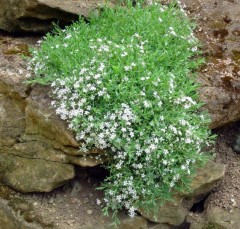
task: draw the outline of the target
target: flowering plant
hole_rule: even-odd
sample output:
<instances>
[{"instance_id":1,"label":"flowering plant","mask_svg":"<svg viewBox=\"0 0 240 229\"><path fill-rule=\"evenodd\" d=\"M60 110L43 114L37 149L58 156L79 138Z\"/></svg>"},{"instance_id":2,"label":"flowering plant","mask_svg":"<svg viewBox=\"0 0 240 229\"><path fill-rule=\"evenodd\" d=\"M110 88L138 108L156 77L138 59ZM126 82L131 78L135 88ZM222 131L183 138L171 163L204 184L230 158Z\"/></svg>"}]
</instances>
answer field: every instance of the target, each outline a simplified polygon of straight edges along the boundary
<instances>
[{"instance_id":1,"label":"flowering plant","mask_svg":"<svg viewBox=\"0 0 240 229\"><path fill-rule=\"evenodd\" d=\"M208 126L209 120L206 114L199 111L202 104L198 99L196 91L198 86L194 79L194 70L202 63L202 59L192 57L199 53L198 48L198 42L193 33L193 25L187 17L181 7L175 5L165 6L158 4L151 5L119 8L113 9L106 7L99 16L92 16L88 23L81 20L62 30L57 27L52 35L48 33L41 43L41 48L33 50L30 65L36 76L30 81L44 84L50 84L53 90L53 100L52 104L61 118L67 121L70 129L76 133L76 139L84 142L79 149L87 154L89 149L94 148L104 149L109 159L107 165L110 174L100 188L106 192L103 201L105 214L111 209L115 213L120 209L125 208L129 210L129 215L134 216L136 210L142 207L149 209L156 205L157 200L162 201L171 197L170 189L179 189L187 187L195 168L207 160L208 155L202 151L212 140Z\"/></svg>"}]
</instances>

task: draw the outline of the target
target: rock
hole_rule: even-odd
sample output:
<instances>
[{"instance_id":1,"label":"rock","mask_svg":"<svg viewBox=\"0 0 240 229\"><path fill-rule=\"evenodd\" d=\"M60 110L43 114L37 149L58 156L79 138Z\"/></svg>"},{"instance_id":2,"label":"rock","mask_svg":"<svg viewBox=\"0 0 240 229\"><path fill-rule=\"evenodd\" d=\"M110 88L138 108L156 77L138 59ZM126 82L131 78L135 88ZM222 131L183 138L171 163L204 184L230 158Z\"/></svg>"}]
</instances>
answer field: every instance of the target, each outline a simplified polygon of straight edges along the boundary
<instances>
[{"instance_id":1,"label":"rock","mask_svg":"<svg viewBox=\"0 0 240 229\"><path fill-rule=\"evenodd\" d=\"M210 113L211 117L212 120L210 124L210 128L213 129L223 126L236 121L240 119L240 98L239 94L234 95L234 88L228 90L233 90L231 91L227 91L222 88L216 87L218 86L213 87L209 87L205 86L201 88L200 93L200 99L206 104L205 107L208 111Z\"/></svg>"},{"instance_id":2,"label":"rock","mask_svg":"<svg viewBox=\"0 0 240 229\"><path fill-rule=\"evenodd\" d=\"M142 209L139 210L139 211L143 217L153 222L160 223L165 223L176 226L181 225L184 221L188 212L187 208L184 207L182 203L183 202L183 198L181 195L177 195L173 197L173 201L168 201L164 203L164 205L158 207L156 214L155 214L152 212L147 213Z\"/></svg>"},{"instance_id":3,"label":"rock","mask_svg":"<svg viewBox=\"0 0 240 229\"><path fill-rule=\"evenodd\" d=\"M74 168L72 165L53 162L41 159L32 159L24 158L16 156L9 154L0 154L0 162L2 181L14 189L23 192L49 192L55 188L60 186L75 176Z\"/></svg>"},{"instance_id":4,"label":"rock","mask_svg":"<svg viewBox=\"0 0 240 229\"><path fill-rule=\"evenodd\" d=\"M199 92L200 99L205 103L205 109L207 109L210 114L212 121L210 125L212 129L229 124L240 119L240 83L238 74L240 59L240 54L239 24L240 18L239 1L217 1L216 4L211 0L181 0L180 2L184 4L185 8L200 26L195 32L196 36L200 39L206 59L206 64L202 70L198 75L198 80L202 86Z\"/></svg>"},{"instance_id":5,"label":"rock","mask_svg":"<svg viewBox=\"0 0 240 229\"><path fill-rule=\"evenodd\" d=\"M5 229L17 229L15 228L22 229L39 229L42 227L38 227L30 226L26 225L26 223L15 216L15 215L9 207L1 200L0 201L0 228Z\"/></svg>"},{"instance_id":6,"label":"rock","mask_svg":"<svg viewBox=\"0 0 240 229\"><path fill-rule=\"evenodd\" d=\"M188 229L207 229L208 221L207 223L206 216L203 214L199 214L190 212L187 217L186 220L190 225L190 228Z\"/></svg>"},{"instance_id":7,"label":"rock","mask_svg":"<svg viewBox=\"0 0 240 229\"><path fill-rule=\"evenodd\" d=\"M176 193L173 197L173 201L168 201L163 205L158 207L156 215L152 212L145 212L143 208L138 211L142 214L142 216L149 220L153 222L161 223L165 223L171 225L177 226L181 225L184 221L187 215L193 204L199 201L198 197L206 196L213 188L217 181L218 181L224 176L225 172L225 166L221 164L210 161L204 167L197 170L197 172L192 181L189 190L181 193Z\"/></svg>"},{"instance_id":8,"label":"rock","mask_svg":"<svg viewBox=\"0 0 240 229\"><path fill-rule=\"evenodd\" d=\"M39 134L51 139L55 140L63 145L75 147L79 147L80 145L75 139L73 133L68 130L66 122L60 121L54 110L51 105L50 92L49 88L44 88L40 86L35 86L30 95L26 100L26 107L25 111L26 117L26 127L25 134ZM44 94L43 92L44 89Z\"/></svg>"},{"instance_id":9,"label":"rock","mask_svg":"<svg viewBox=\"0 0 240 229\"><path fill-rule=\"evenodd\" d=\"M147 224L147 220L139 216L134 216L136 217L130 218L125 216L124 218L120 220L120 224L117 226L116 226L112 224L108 224L104 226L103 225L103 229L146 229L148 228ZM91 227L91 229L93 229L96 227Z\"/></svg>"},{"instance_id":10,"label":"rock","mask_svg":"<svg viewBox=\"0 0 240 229\"><path fill-rule=\"evenodd\" d=\"M207 218L211 226L212 225L216 227L216 228L225 229L239 229L240 227L240 210L238 209L234 209L233 211L229 212L219 207L213 206L207 208Z\"/></svg>"},{"instance_id":11,"label":"rock","mask_svg":"<svg viewBox=\"0 0 240 229\"><path fill-rule=\"evenodd\" d=\"M87 214L91 215L93 212L92 210L87 210Z\"/></svg>"},{"instance_id":12,"label":"rock","mask_svg":"<svg viewBox=\"0 0 240 229\"><path fill-rule=\"evenodd\" d=\"M195 176L191 183L190 188L191 189L183 193L183 196L186 197L198 196L200 195L209 193L217 182L222 178L224 177L226 169L226 166L222 164L211 161L208 161L204 167L198 169Z\"/></svg>"},{"instance_id":13,"label":"rock","mask_svg":"<svg viewBox=\"0 0 240 229\"><path fill-rule=\"evenodd\" d=\"M173 229L173 226L166 224L158 224L154 226L150 229Z\"/></svg>"},{"instance_id":14,"label":"rock","mask_svg":"<svg viewBox=\"0 0 240 229\"><path fill-rule=\"evenodd\" d=\"M32 0L28 1L24 0L14 0L12 1L0 0L0 28L9 32L16 32L21 31L30 32L46 32L50 31L53 27L51 22L58 22L63 25L69 24L73 21L78 20L79 16L88 17L91 12L101 6L105 1L103 0L93 0L89 1L85 0L67 1L67 2L59 0Z\"/></svg>"},{"instance_id":15,"label":"rock","mask_svg":"<svg viewBox=\"0 0 240 229\"><path fill-rule=\"evenodd\" d=\"M121 222L118 228L119 229L147 229L147 222L144 218L137 216L133 218L128 218L122 221Z\"/></svg>"},{"instance_id":16,"label":"rock","mask_svg":"<svg viewBox=\"0 0 240 229\"><path fill-rule=\"evenodd\" d=\"M103 162L94 158L103 152L94 149L90 152L93 156L86 156L85 158L79 150L80 143L75 140L74 135L67 127L67 123L60 119L55 113L50 104L49 89L39 86L31 87L24 82L24 76L17 73L14 66L18 69L21 64L25 64L23 60L16 59L11 71L0 69L0 168L0 181L16 190L23 192L47 192L63 184L75 176L74 168L73 164L79 165L83 167L96 165Z\"/></svg>"}]
</instances>

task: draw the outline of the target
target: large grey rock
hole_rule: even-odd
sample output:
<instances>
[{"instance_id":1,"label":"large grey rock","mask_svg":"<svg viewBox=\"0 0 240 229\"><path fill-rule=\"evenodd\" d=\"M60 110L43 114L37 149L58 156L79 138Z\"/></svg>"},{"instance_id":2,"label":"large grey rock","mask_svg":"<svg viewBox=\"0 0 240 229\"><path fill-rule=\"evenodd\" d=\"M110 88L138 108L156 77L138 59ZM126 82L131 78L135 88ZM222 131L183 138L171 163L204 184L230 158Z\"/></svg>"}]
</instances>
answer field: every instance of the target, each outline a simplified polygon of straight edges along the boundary
<instances>
[{"instance_id":1,"label":"large grey rock","mask_svg":"<svg viewBox=\"0 0 240 229\"><path fill-rule=\"evenodd\" d=\"M163 205L159 205L156 215L154 212L146 212L143 208L139 211L143 216L151 221L159 223L166 223L170 225L178 226L183 223L190 209L195 202L198 202L198 197L203 198L202 197L207 195L213 188L216 183L224 176L225 172L225 166L221 164L210 161L203 167L198 170L190 186L190 190L180 193L176 193L173 198L173 201L168 201Z\"/></svg>"},{"instance_id":2,"label":"large grey rock","mask_svg":"<svg viewBox=\"0 0 240 229\"><path fill-rule=\"evenodd\" d=\"M46 32L51 30L53 21L57 22L58 21L62 24L69 24L74 20L78 20L79 15L86 17L88 17L91 12L105 2L104 0L71 0L67 1L57 0L14 0L8 1L4 0L0 0L0 28L10 32L22 31L41 32Z\"/></svg>"}]
</instances>

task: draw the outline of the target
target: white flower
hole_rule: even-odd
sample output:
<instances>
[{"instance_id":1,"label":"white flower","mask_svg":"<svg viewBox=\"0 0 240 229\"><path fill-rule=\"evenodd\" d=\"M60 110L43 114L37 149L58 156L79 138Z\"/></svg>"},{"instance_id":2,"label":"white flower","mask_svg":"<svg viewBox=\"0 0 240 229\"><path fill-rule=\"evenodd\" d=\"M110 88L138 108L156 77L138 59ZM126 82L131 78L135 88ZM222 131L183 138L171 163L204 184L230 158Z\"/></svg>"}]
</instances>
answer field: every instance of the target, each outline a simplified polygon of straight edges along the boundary
<instances>
[{"instance_id":1,"label":"white flower","mask_svg":"<svg viewBox=\"0 0 240 229\"><path fill-rule=\"evenodd\" d=\"M136 209L132 206L129 210L129 216L132 218L136 215L135 212Z\"/></svg>"},{"instance_id":2,"label":"white flower","mask_svg":"<svg viewBox=\"0 0 240 229\"><path fill-rule=\"evenodd\" d=\"M96 200L97 205L100 205L101 204L101 200L97 199Z\"/></svg>"},{"instance_id":3,"label":"white flower","mask_svg":"<svg viewBox=\"0 0 240 229\"><path fill-rule=\"evenodd\" d=\"M151 103L149 101L145 100L143 103L146 108L147 108L151 107Z\"/></svg>"},{"instance_id":4,"label":"white flower","mask_svg":"<svg viewBox=\"0 0 240 229\"><path fill-rule=\"evenodd\" d=\"M131 70L131 66L124 66L125 71L127 71Z\"/></svg>"},{"instance_id":5,"label":"white flower","mask_svg":"<svg viewBox=\"0 0 240 229\"><path fill-rule=\"evenodd\" d=\"M124 52L120 55L123 57L127 56L129 54L126 52Z\"/></svg>"},{"instance_id":6,"label":"white flower","mask_svg":"<svg viewBox=\"0 0 240 229\"><path fill-rule=\"evenodd\" d=\"M73 36L71 34L67 34L67 36L63 39L69 39Z\"/></svg>"},{"instance_id":7,"label":"white flower","mask_svg":"<svg viewBox=\"0 0 240 229\"><path fill-rule=\"evenodd\" d=\"M163 153L165 155L169 154L169 152L166 148L165 150L164 148Z\"/></svg>"}]
</instances>

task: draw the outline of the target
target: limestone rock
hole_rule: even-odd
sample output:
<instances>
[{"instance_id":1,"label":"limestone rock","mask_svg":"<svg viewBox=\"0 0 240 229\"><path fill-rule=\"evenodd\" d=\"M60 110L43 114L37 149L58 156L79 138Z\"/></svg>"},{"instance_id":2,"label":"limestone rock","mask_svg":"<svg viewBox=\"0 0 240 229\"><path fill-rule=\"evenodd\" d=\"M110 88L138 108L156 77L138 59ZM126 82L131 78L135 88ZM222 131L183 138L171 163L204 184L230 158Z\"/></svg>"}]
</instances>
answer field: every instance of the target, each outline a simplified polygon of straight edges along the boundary
<instances>
[{"instance_id":1,"label":"limestone rock","mask_svg":"<svg viewBox=\"0 0 240 229\"><path fill-rule=\"evenodd\" d=\"M214 228L225 229L239 229L240 227L240 210L238 209L234 209L233 211L229 212L219 207L216 207L212 206L207 208L207 218L211 226L212 225L216 227Z\"/></svg>"},{"instance_id":2,"label":"limestone rock","mask_svg":"<svg viewBox=\"0 0 240 229\"><path fill-rule=\"evenodd\" d=\"M12 98L8 97L0 92L0 147L4 145L6 146L10 146L17 142L18 139L25 129L25 116L23 108L23 104L19 101L17 102L12 99Z\"/></svg>"},{"instance_id":3,"label":"limestone rock","mask_svg":"<svg viewBox=\"0 0 240 229\"><path fill-rule=\"evenodd\" d=\"M187 208L186 208L182 205L183 197L178 195L176 195L173 199L173 201L169 201L164 203L164 205L160 205L158 209L157 208L157 213L155 214L152 212L147 213L142 209L139 210L143 217L153 222L160 223L166 223L172 225L177 226L183 223L185 219L188 212Z\"/></svg>"},{"instance_id":4,"label":"limestone rock","mask_svg":"<svg viewBox=\"0 0 240 229\"><path fill-rule=\"evenodd\" d=\"M18 218L15 215L8 206L4 204L4 202L0 200L0 228L5 229L37 229L37 227L31 226L26 225L26 223L22 221ZM38 228L40 229L39 226Z\"/></svg>"},{"instance_id":5,"label":"limestone rock","mask_svg":"<svg viewBox=\"0 0 240 229\"><path fill-rule=\"evenodd\" d=\"M118 229L147 229L148 227L147 228L147 223L146 219L145 219L141 217L137 216L133 218L128 218L122 221L119 226Z\"/></svg>"},{"instance_id":6,"label":"limestone rock","mask_svg":"<svg viewBox=\"0 0 240 229\"><path fill-rule=\"evenodd\" d=\"M105 2L104 0L72 0L68 1L56 0L11 0L13 1L0 0L0 28L9 32L23 31L40 32L49 32L52 28L52 22L59 22L64 25L68 24L75 20L78 20L79 15L87 18L94 8L95 10Z\"/></svg>"},{"instance_id":7,"label":"limestone rock","mask_svg":"<svg viewBox=\"0 0 240 229\"><path fill-rule=\"evenodd\" d=\"M163 205L159 207L156 214L152 212L147 213L142 209L139 211L143 216L151 221L159 223L166 223L172 225L177 226L183 223L192 205L197 201L199 196L206 196L213 188L217 181L218 181L224 176L225 172L225 166L221 164L210 161L210 162L206 164L203 168L199 169L198 170L190 186L190 188L187 192L177 193L173 196L173 201L168 201Z\"/></svg>"},{"instance_id":8,"label":"limestone rock","mask_svg":"<svg viewBox=\"0 0 240 229\"><path fill-rule=\"evenodd\" d=\"M51 105L51 100L49 96L50 92L49 88L37 86L32 91L29 98L26 99L26 103L27 102L25 111L26 115L26 129L25 134L35 134L37 133L47 137L47 138L52 139L65 145L76 147L81 146L76 141L72 132L69 131L65 122L58 117L55 112Z\"/></svg>"},{"instance_id":9,"label":"limestone rock","mask_svg":"<svg viewBox=\"0 0 240 229\"><path fill-rule=\"evenodd\" d=\"M166 224L158 224L154 226L150 229L173 229L173 226Z\"/></svg>"},{"instance_id":10,"label":"limestone rock","mask_svg":"<svg viewBox=\"0 0 240 229\"><path fill-rule=\"evenodd\" d=\"M240 119L240 84L239 77L240 49L239 28L240 14L239 1L219 1L213 6L213 0L180 0L186 7L187 11L194 12L189 15L192 16L199 26L195 31L196 36L199 38L204 48L204 52L206 59L206 64L199 73L197 78L202 86L199 92L200 99L205 103L205 109L207 109L211 116L212 121L210 125L212 129L229 124Z\"/></svg>"},{"instance_id":11,"label":"limestone rock","mask_svg":"<svg viewBox=\"0 0 240 229\"><path fill-rule=\"evenodd\" d=\"M99 223L98 228L99 229L146 229L148 228L147 224L147 220L142 217L138 216L131 218L124 216L124 217L122 216L120 220L120 223L117 227L115 224L111 223L109 223L101 225ZM89 224L81 227L78 229L95 229L96 227L96 225Z\"/></svg>"},{"instance_id":12,"label":"limestone rock","mask_svg":"<svg viewBox=\"0 0 240 229\"><path fill-rule=\"evenodd\" d=\"M207 229L208 221L207 223L206 217L204 213L202 214L201 214L190 212L187 217L186 220L190 225L190 228L188 229Z\"/></svg>"},{"instance_id":13,"label":"limestone rock","mask_svg":"<svg viewBox=\"0 0 240 229\"><path fill-rule=\"evenodd\" d=\"M210 161L203 167L198 169L196 173L196 175L193 179L190 186L190 190L183 193L182 195L186 197L197 196L204 194L206 194L210 192L217 181L224 177L226 169L226 166L222 164L211 161Z\"/></svg>"},{"instance_id":14,"label":"limestone rock","mask_svg":"<svg viewBox=\"0 0 240 229\"><path fill-rule=\"evenodd\" d=\"M0 73L0 164L0 181L21 192L47 192L63 184L75 176L73 164L83 166L81 167L95 166L103 162L105 158L96 161L95 157L104 152L97 150L93 150L90 152L93 156L84 157L79 150L80 143L75 140L74 135L67 127L67 123L60 119L55 113L50 104L51 101L48 88L37 86L32 88L24 82L24 77L17 73L13 67L13 71L1 70Z\"/></svg>"},{"instance_id":15,"label":"limestone rock","mask_svg":"<svg viewBox=\"0 0 240 229\"><path fill-rule=\"evenodd\" d=\"M10 154L0 154L0 172L1 176L0 177L3 182L11 187L16 190L23 192L49 192L55 188L60 186L75 176L74 168L72 165L49 161L42 159L30 159L12 155Z\"/></svg>"}]
</instances>

